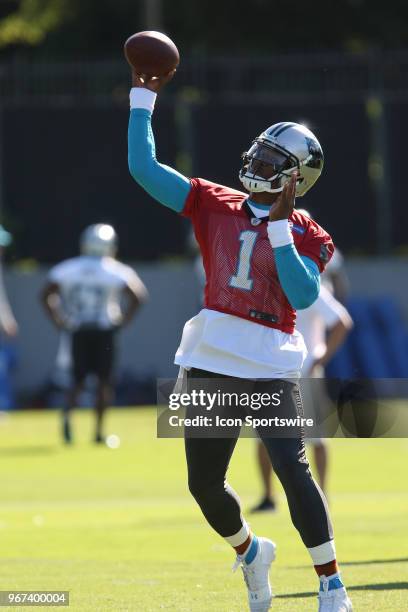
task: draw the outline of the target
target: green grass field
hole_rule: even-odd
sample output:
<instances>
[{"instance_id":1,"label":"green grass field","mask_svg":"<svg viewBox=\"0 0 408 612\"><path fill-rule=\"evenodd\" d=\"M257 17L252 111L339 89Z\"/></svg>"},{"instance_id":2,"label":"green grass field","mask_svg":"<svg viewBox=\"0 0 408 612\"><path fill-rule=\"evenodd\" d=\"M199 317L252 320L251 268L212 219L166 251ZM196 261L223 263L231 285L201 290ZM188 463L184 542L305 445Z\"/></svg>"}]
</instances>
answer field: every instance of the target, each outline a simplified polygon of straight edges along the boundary
<instances>
[{"instance_id":1,"label":"green grass field","mask_svg":"<svg viewBox=\"0 0 408 612\"><path fill-rule=\"evenodd\" d=\"M241 575L230 571L235 557L225 542L209 529L186 489L182 440L156 440L155 410L111 410L107 428L121 437L122 445L116 450L91 445L92 417L90 411L75 415L76 444L68 448L59 443L57 413L18 413L0 418L0 463L1 481L0 524L0 590L69 590L72 610L232 612L246 611L246 593ZM408 439L384 440L333 440L329 495L336 532L338 558L342 563L343 575L357 612L365 610L387 612L408 610L408 492L407 481ZM273 611L316 610L317 580L301 541L291 524L283 495L279 488L279 508L277 514L251 517L250 522L255 533L273 538L278 544L278 557L273 566L272 577L275 595ZM240 493L244 509L257 500L259 489L254 460L254 442L246 439L239 442L231 466L229 481Z\"/></svg>"}]
</instances>

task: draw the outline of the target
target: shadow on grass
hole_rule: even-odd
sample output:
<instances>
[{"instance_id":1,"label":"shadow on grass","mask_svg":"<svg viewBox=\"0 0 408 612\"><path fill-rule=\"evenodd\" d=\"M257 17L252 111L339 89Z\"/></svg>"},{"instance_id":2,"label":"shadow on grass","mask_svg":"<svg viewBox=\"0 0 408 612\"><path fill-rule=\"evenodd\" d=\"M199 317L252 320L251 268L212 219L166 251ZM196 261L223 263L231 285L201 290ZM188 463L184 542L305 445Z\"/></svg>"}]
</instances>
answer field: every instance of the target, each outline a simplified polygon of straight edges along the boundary
<instances>
[{"instance_id":1,"label":"shadow on grass","mask_svg":"<svg viewBox=\"0 0 408 612\"><path fill-rule=\"evenodd\" d=\"M46 455L55 453L58 447L52 446L30 446L12 447L4 448L0 449L0 456L29 456Z\"/></svg>"},{"instance_id":2,"label":"shadow on grass","mask_svg":"<svg viewBox=\"0 0 408 612\"><path fill-rule=\"evenodd\" d=\"M370 591L368 590L381 591L404 590L408 589L408 582L393 582L391 583L370 584L364 585L348 586L346 591ZM297 598L312 597L316 597L316 592L304 592L300 593L296 593L280 595L276 595L276 598L283 599Z\"/></svg>"},{"instance_id":3,"label":"shadow on grass","mask_svg":"<svg viewBox=\"0 0 408 612\"><path fill-rule=\"evenodd\" d=\"M362 565L380 564L401 563L408 562L408 557L404 557L406 558L384 559L379 559L363 561L361 561L341 562L341 565L347 566Z\"/></svg>"},{"instance_id":4,"label":"shadow on grass","mask_svg":"<svg viewBox=\"0 0 408 612\"><path fill-rule=\"evenodd\" d=\"M369 565L376 564L384 564L401 563L408 562L408 556L403 558L385 559L375 559L369 560L351 561L349 562L345 561L341 561L340 565L343 566ZM308 565L298 566L292 567L292 569L306 569L311 567Z\"/></svg>"}]
</instances>

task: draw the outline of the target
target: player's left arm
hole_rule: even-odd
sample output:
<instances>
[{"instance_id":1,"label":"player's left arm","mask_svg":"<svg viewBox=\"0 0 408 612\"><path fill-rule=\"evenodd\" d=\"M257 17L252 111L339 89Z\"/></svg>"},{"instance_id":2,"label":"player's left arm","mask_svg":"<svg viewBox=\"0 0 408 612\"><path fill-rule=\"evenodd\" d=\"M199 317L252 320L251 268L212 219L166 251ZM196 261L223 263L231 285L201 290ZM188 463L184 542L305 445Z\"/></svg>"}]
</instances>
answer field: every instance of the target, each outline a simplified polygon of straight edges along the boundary
<instances>
[{"instance_id":1,"label":"player's left arm","mask_svg":"<svg viewBox=\"0 0 408 612\"><path fill-rule=\"evenodd\" d=\"M320 285L320 273L318 265L310 257L300 255L295 247L288 220L294 207L297 173L294 173L290 181L285 184L281 195L272 207L270 213L268 227L268 235L274 254L279 280L286 297L294 309L304 309L312 305L319 295Z\"/></svg>"},{"instance_id":2,"label":"player's left arm","mask_svg":"<svg viewBox=\"0 0 408 612\"><path fill-rule=\"evenodd\" d=\"M127 285L122 291L123 298L123 302L125 305L122 309L122 318L120 326L126 326L134 317L136 313L139 309L142 303L140 297Z\"/></svg>"},{"instance_id":3,"label":"player's left arm","mask_svg":"<svg viewBox=\"0 0 408 612\"><path fill-rule=\"evenodd\" d=\"M129 276L122 292L123 301L121 327L125 326L130 323L141 306L148 298L148 293L146 288L140 279L135 273Z\"/></svg>"},{"instance_id":4,"label":"player's left arm","mask_svg":"<svg viewBox=\"0 0 408 612\"><path fill-rule=\"evenodd\" d=\"M314 261L307 257L299 255L294 245L290 244L278 248L274 248L274 252L278 275L282 288L292 307L297 310L305 309L312 305L318 297L320 288L320 273L317 265Z\"/></svg>"}]
</instances>

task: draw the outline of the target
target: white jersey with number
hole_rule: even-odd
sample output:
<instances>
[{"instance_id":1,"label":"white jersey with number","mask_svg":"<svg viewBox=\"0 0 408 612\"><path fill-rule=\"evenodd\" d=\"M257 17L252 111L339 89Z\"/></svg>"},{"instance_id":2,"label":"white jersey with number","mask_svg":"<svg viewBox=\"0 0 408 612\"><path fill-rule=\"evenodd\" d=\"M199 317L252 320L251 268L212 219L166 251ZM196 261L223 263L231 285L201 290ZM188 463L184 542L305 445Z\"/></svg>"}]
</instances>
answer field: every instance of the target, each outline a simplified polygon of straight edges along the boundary
<instances>
[{"instance_id":1,"label":"white jersey with number","mask_svg":"<svg viewBox=\"0 0 408 612\"><path fill-rule=\"evenodd\" d=\"M110 257L95 257L82 255L62 262L51 269L49 273L49 281L58 284L60 289L63 310L69 329L74 330L84 327L93 327L101 329L109 329L121 324L121 295L124 288L129 287L142 299L146 296L146 289L139 277L133 269Z\"/></svg>"},{"instance_id":2,"label":"white jersey with number","mask_svg":"<svg viewBox=\"0 0 408 612\"><path fill-rule=\"evenodd\" d=\"M344 258L337 246L331 259L328 263L325 269L321 275L321 282L330 292L332 294L334 293L334 289L333 284L332 277L340 272L344 267Z\"/></svg>"},{"instance_id":3,"label":"white jersey with number","mask_svg":"<svg viewBox=\"0 0 408 612\"><path fill-rule=\"evenodd\" d=\"M302 368L302 374L307 377L311 367L316 359L322 357L326 349L326 332L339 321L348 318L348 314L345 308L335 299L327 288L322 283L318 298L311 306L303 310L298 310L297 315L296 328L303 336L308 353L307 357Z\"/></svg>"}]
</instances>

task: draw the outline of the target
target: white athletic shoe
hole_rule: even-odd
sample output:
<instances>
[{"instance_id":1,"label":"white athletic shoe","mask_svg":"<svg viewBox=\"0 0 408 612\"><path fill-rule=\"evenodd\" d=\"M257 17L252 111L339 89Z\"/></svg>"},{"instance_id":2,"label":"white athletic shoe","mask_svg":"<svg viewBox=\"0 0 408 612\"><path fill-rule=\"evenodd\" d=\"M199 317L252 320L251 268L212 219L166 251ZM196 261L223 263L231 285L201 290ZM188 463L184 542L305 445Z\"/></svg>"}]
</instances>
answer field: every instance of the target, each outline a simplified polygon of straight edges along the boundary
<instances>
[{"instance_id":1,"label":"white athletic shoe","mask_svg":"<svg viewBox=\"0 0 408 612\"><path fill-rule=\"evenodd\" d=\"M236 562L233 567L233 572L241 565L245 582L248 590L249 611L254 612L266 612L270 609L272 602L272 591L269 579L269 569L276 555L276 545L270 540L263 538L258 538L258 550L254 560L248 566L244 561L244 556L238 555Z\"/></svg>"},{"instance_id":2,"label":"white athletic shoe","mask_svg":"<svg viewBox=\"0 0 408 612\"><path fill-rule=\"evenodd\" d=\"M318 612L353 612L352 604L344 587L339 588L328 591L329 581L326 577L322 576L321 579L323 586L323 591L320 591L318 597L319 605Z\"/></svg>"}]
</instances>

